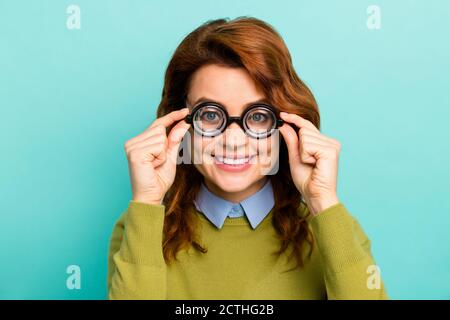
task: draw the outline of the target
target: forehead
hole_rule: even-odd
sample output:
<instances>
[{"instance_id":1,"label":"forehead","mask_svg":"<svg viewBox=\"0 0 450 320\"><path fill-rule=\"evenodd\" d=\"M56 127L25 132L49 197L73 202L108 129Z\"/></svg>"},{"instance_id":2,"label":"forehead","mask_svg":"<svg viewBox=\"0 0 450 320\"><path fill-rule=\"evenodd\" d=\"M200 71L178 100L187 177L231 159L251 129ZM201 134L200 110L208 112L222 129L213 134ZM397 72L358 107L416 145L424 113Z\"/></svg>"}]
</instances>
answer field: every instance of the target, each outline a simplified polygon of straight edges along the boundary
<instances>
[{"instance_id":1,"label":"forehead","mask_svg":"<svg viewBox=\"0 0 450 320\"><path fill-rule=\"evenodd\" d=\"M192 107L202 100L211 100L220 104L227 109L228 113L238 113L244 109L247 104L266 99L265 96L244 68L232 68L216 65L208 65L202 67L194 73L190 83L188 94L188 101Z\"/></svg>"}]
</instances>

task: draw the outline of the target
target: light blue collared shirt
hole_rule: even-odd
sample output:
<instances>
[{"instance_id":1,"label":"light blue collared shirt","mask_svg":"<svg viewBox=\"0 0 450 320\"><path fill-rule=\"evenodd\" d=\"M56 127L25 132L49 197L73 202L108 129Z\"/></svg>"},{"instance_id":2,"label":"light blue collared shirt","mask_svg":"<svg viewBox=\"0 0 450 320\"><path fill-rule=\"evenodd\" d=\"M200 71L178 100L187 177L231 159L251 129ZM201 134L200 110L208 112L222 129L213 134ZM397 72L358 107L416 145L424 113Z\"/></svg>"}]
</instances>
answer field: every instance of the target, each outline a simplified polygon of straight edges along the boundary
<instances>
[{"instance_id":1,"label":"light blue collared shirt","mask_svg":"<svg viewBox=\"0 0 450 320\"><path fill-rule=\"evenodd\" d=\"M197 210L203 213L218 229L222 228L224 222L227 217L232 218L246 216L254 230L264 219L270 212L274 205L274 198L271 180L269 178L264 186L257 192L239 203L234 203L226 200L214 194L202 183L199 191L194 201Z\"/></svg>"}]
</instances>

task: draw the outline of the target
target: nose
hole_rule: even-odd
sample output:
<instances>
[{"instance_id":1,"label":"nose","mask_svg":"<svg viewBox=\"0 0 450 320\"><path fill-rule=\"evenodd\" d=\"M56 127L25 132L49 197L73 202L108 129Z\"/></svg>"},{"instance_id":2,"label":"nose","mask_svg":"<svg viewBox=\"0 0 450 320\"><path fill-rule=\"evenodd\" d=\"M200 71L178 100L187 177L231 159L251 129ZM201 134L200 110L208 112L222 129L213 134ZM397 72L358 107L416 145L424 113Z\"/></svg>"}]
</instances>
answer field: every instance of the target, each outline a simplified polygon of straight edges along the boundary
<instances>
[{"instance_id":1,"label":"nose","mask_svg":"<svg viewBox=\"0 0 450 320\"><path fill-rule=\"evenodd\" d=\"M232 150L235 152L238 151L246 146L248 142L248 137L240 126L235 122L232 122L227 128L224 133L223 140L223 142L227 149Z\"/></svg>"}]
</instances>

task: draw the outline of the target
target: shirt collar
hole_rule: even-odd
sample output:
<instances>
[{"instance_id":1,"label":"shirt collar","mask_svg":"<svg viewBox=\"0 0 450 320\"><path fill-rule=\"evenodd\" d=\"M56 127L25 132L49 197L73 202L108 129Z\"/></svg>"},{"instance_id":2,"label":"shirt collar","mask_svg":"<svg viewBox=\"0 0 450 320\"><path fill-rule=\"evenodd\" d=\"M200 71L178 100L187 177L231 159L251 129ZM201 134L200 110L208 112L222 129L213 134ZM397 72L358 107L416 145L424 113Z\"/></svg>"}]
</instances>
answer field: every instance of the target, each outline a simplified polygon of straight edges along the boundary
<instances>
[{"instance_id":1,"label":"shirt collar","mask_svg":"<svg viewBox=\"0 0 450 320\"><path fill-rule=\"evenodd\" d=\"M218 229L221 229L228 214L235 203L226 200L211 192L202 182L200 189L195 198L194 203L198 211L202 212ZM240 202L240 203L253 229L255 229L264 219L270 212L274 205L274 198L272 184L270 178L262 188L251 196Z\"/></svg>"}]
</instances>

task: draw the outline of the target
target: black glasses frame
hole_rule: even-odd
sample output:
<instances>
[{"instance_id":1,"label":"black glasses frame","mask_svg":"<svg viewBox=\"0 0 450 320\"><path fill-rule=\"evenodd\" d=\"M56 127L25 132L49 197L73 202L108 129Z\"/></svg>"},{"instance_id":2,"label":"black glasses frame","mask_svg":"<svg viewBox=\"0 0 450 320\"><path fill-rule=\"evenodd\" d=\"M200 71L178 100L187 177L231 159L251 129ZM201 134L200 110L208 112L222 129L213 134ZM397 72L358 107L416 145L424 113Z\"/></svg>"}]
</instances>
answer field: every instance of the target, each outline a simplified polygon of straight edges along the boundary
<instances>
[{"instance_id":1,"label":"black glasses frame","mask_svg":"<svg viewBox=\"0 0 450 320\"><path fill-rule=\"evenodd\" d=\"M196 131L203 136L214 137L222 134L231 123L236 122L247 135L253 138L257 139L268 138L274 131L276 129L284 124L284 120L281 119L277 110L272 106L268 104L264 103L259 103L253 104L249 106L245 109L240 117L230 116L224 107L218 103L205 101L199 104L193 108L192 112L185 117L185 121L193 126ZM219 131L211 135L207 134L203 131L197 128L194 124L194 116L201 108L207 106L213 106L218 108L224 113L226 120L225 124L219 129ZM256 108L262 108L268 109L274 116L275 122L275 126L269 131L261 135L256 134L252 134L250 130L246 128L245 121L247 114L252 110Z\"/></svg>"}]
</instances>

